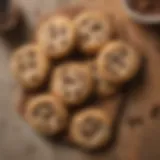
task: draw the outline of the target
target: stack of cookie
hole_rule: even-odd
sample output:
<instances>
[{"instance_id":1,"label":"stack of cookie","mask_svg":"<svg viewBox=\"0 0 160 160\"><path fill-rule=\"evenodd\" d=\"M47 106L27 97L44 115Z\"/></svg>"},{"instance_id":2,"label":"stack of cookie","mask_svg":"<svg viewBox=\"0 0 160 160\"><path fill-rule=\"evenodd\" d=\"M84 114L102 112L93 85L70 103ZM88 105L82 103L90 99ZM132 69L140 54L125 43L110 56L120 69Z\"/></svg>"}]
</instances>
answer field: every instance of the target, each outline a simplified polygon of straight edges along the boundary
<instances>
[{"instance_id":1,"label":"stack of cookie","mask_svg":"<svg viewBox=\"0 0 160 160\"><path fill-rule=\"evenodd\" d=\"M25 119L33 129L46 136L54 136L67 131L72 142L86 149L96 149L106 145L111 135L111 131L110 120L106 113L102 107L87 107L90 106L94 106L95 99L97 100L103 98L105 99L119 92L120 88L123 86L135 76L140 68L141 64L141 57L134 47L118 38L114 38L114 34L113 25L110 20L109 16L97 11L83 11L73 19L71 19L64 15L54 15L44 20L36 30L35 38L36 42L24 45L17 50L16 50L11 59L11 66L13 73L23 89L29 92L36 92L37 94L28 100L26 104Z\"/></svg>"}]
</instances>

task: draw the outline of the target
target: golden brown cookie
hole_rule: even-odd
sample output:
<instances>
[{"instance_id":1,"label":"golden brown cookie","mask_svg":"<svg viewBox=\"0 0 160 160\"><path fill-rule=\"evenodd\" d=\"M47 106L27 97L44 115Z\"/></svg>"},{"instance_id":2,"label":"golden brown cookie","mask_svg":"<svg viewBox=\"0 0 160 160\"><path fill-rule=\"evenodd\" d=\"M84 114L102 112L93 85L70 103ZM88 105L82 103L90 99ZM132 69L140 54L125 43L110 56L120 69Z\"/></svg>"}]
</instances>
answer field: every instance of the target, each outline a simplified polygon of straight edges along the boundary
<instances>
[{"instance_id":1,"label":"golden brown cookie","mask_svg":"<svg viewBox=\"0 0 160 160\"><path fill-rule=\"evenodd\" d=\"M121 41L115 41L109 43L101 50L97 59L97 65L100 76L109 81L113 83L117 83L118 84L123 83L129 80L134 77L140 68L141 62L141 57L139 53L131 46L125 42Z\"/></svg>"},{"instance_id":2,"label":"golden brown cookie","mask_svg":"<svg viewBox=\"0 0 160 160\"><path fill-rule=\"evenodd\" d=\"M95 84L94 89L98 96L101 97L110 96L116 93L117 91L118 93L118 87L119 89L118 85L116 85L112 83L100 76L97 70L97 65L95 59L94 61L90 61L88 64L90 67Z\"/></svg>"},{"instance_id":3,"label":"golden brown cookie","mask_svg":"<svg viewBox=\"0 0 160 160\"><path fill-rule=\"evenodd\" d=\"M43 54L39 48L39 46L31 44L29 44L21 47L13 53L13 55L11 59L11 68L13 73L18 81L24 88L31 89L36 88L41 86L45 79L49 69L49 62L46 56L46 55Z\"/></svg>"},{"instance_id":4,"label":"golden brown cookie","mask_svg":"<svg viewBox=\"0 0 160 160\"><path fill-rule=\"evenodd\" d=\"M78 104L83 103L90 94L92 90L93 81L92 78L91 73L87 65L82 64L74 62L73 63L71 62L72 63L67 63L59 66L53 73L52 79L51 82L51 89L53 93L54 93L63 99L65 103L70 105L74 105Z\"/></svg>"},{"instance_id":5,"label":"golden brown cookie","mask_svg":"<svg viewBox=\"0 0 160 160\"><path fill-rule=\"evenodd\" d=\"M70 54L75 44L75 39L76 33L75 29L74 24L70 19L64 16L53 16L49 18L40 25L38 30L36 34L36 38L42 49L50 58L57 59L62 58Z\"/></svg>"},{"instance_id":6,"label":"golden brown cookie","mask_svg":"<svg viewBox=\"0 0 160 160\"><path fill-rule=\"evenodd\" d=\"M49 136L54 135L60 132L65 129L66 126L68 121L68 113L64 105L61 100L56 97L52 95L40 95L32 99L28 102L26 110L25 117L30 126L38 132L44 135Z\"/></svg>"},{"instance_id":7,"label":"golden brown cookie","mask_svg":"<svg viewBox=\"0 0 160 160\"><path fill-rule=\"evenodd\" d=\"M75 143L81 147L87 149L97 149L105 145L108 141L110 137L111 132L109 116L108 118L106 114L102 109L92 108L90 109L86 109L75 115L72 120L70 127L70 135L74 143Z\"/></svg>"},{"instance_id":8,"label":"golden brown cookie","mask_svg":"<svg viewBox=\"0 0 160 160\"><path fill-rule=\"evenodd\" d=\"M82 13L75 18L75 22L76 26L78 41L78 45L83 52L89 54L97 54L97 53L101 47L102 48L106 41L111 38L112 33L111 22L109 18L110 17L105 17L102 13L94 11L87 12L87 11Z\"/></svg>"}]
</instances>

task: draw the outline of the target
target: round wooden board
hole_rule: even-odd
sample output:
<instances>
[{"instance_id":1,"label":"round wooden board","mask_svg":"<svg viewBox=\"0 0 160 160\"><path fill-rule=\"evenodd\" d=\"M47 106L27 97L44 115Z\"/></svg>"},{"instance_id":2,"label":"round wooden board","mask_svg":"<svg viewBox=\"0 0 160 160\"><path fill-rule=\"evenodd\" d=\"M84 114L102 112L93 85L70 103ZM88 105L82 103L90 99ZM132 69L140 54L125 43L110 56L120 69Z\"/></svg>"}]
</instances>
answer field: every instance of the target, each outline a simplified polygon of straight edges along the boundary
<instances>
[{"instance_id":1,"label":"round wooden board","mask_svg":"<svg viewBox=\"0 0 160 160\"><path fill-rule=\"evenodd\" d=\"M17 86L13 80L9 70L9 61L8 61L11 50L19 45L21 41L14 36L6 35L0 39L0 52L1 50L0 59L0 87L1 91L0 96L0 141L0 160L7 160L11 159L22 160L44 160L42 159L51 160L61 160L65 159L90 160L90 159L101 160L105 159L112 160L160 160L160 151L159 153L160 143L159 133L160 129L159 116L160 99L159 101L160 89L160 76L159 72L160 64L160 60L159 49L156 44L155 38L151 35L146 33L142 27L134 24L128 18L124 12L121 4L119 0L80 0L87 5L93 7L100 8L115 14L116 23L121 27L116 28L121 33L123 38L128 40L135 45L143 52L145 59L146 72L145 73L145 80L140 82L140 87L130 91L124 104L125 110L121 114L116 132L116 139L109 149L102 153L94 154L85 153L69 147L55 144L50 144L34 133L24 121L19 117L18 117L14 107L13 100L10 98L15 96ZM16 0L23 10L29 29L33 28L39 20L40 16L53 10L60 4L67 2L63 0L56 1L50 0L34 0L30 1L22 0ZM17 43L13 43L14 39Z\"/></svg>"}]
</instances>

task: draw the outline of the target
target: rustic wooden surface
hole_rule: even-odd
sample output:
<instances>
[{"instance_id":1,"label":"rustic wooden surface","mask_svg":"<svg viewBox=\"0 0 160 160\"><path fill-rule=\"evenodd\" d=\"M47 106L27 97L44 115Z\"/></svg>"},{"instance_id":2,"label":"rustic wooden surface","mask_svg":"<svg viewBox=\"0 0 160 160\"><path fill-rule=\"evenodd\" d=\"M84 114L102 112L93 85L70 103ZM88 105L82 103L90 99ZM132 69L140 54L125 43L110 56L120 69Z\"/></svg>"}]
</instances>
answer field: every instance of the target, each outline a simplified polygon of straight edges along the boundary
<instances>
[{"instance_id":1,"label":"rustic wooden surface","mask_svg":"<svg viewBox=\"0 0 160 160\"><path fill-rule=\"evenodd\" d=\"M12 43L8 39L8 34L6 39L0 37L0 88L1 92L0 93L0 160L8 160L12 159L21 160L54 160L73 159L82 160L107 160L160 160L160 112L160 102L159 98L160 92L160 76L159 72L160 64L160 60L159 49L155 40L151 33L142 32L142 27L133 25L123 11L119 0L98 0L99 4L92 2L93 7L109 6L108 9L116 13L116 23L122 27L117 28L122 35L122 38L127 39L132 43L142 50L146 58L145 62L147 70L145 74L145 79L143 82L142 80L139 88L128 93L128 100L124 103L125 107L125 110L118 121L118 127L116 131L116 138L114 142L105 153L93 154L84 153L75 149L69 147L58 145L54 145L47 142L34 133L22 119L18 115L15 110L12 97L15 97L15 90L17 87L11 76L9 68L9 59L11 50L20 42L23 42L12 38ZM23 9L25 16L30 28L36 24L40 16L54 9L60 5L65 3L67 0L58 0L58 2L51 0L34 0L30 1L22 0L16 0ZM82 0L87 2L89 6L91 0ZM19 41L16 43L13 42Z\"/></svg>"}]
</instances>

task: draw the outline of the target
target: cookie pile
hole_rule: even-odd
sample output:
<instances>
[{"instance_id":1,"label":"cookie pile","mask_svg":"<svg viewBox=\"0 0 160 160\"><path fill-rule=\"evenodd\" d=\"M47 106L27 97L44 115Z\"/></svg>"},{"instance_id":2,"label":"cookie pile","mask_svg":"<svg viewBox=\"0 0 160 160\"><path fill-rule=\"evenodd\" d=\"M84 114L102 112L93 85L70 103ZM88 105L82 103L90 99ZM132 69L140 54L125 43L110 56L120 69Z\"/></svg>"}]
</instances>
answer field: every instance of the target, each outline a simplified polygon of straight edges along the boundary
<instances>
[{"instance_id":1,"label":"cookie pile","mask_svg":"<svg viewBox=\"0 0 160 160\"><path fill-rule=\"evenodd\" d=\"M38 92L38 94L27 101L26 105L25 118L29 125L38 132L46 136L54 136L66 131L73 143L86 149L96 149L105 145L111 136L111 132L110 119L101 107L87 107L86 103L90 98L90 102L89 106L94 106L95 97L99 99L108 97L117 93L121 87L135 76L140 68L141 62L141 56L134 48L134 47L119 39L113 39L113 28L110 19L102 13L94 11L83 11L73 19L71 19L66 16L60 15L52 16L47 19L36 29L35 42L21 47L15 51L11 59L11 68L17 80L24 90L31 92ZM42 91L37 89L43 88L43 85L47 87Z\"/></svg>"}]
</instances>

